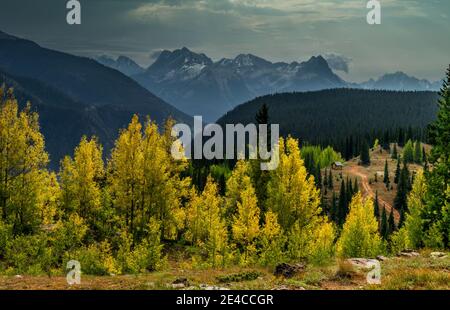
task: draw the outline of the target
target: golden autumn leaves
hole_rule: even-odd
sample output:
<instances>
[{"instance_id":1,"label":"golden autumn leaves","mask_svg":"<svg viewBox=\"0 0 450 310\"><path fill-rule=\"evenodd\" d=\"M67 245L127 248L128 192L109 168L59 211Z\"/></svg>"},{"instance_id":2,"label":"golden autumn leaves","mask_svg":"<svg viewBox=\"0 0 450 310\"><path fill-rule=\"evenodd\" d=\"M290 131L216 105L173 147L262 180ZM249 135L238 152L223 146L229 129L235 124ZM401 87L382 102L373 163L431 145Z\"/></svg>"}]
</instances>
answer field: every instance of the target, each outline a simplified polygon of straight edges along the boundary
<instances>
[{"instance_id":1,"label":"golden autumn leaves","mask_svg":"<svg viewBox=\"0 0 450 310\"><path fill-rule=\"evenodd\" d=\"M53 264L58 264L66 257L77 255L90 262L94 257L108 265L99 269L119 272L151 270L161 267L164 259L160 240L175 242L189 248L193 262L212 267L236 264L244 266L259 264L272 266L280 262L304 259L317 262L323 262L333 257L336 249L337 229L323 213L320 207L320 193L315 185L313 177L309 176L302 160L298 141L293 138L280 139L278 145L280 157L278 169L261 174L252 161L239 160L226 181L225 194L221 195L214 179L209 177L204 188L200 190L193 186L190 178L183 173L190 163L185 159L175 161L170 154L174 139L170 134L174 121L168 120L162 133L156 124L148 119L143 125L135 115L127 128L121 131L105 164L102 147L96 139L82 138L72 157L68 156L62 160L58 176L46 169L48 156L44 148L44 139L39 130L37 115L27 109L19 112L16 101L10 93L1 103L0 120L0 177L2 226L11 226L10 239L38 234L47 226L49 233L45 236L58 254ZM338 242L337 253L342 256L357 255L372 255L379 251L379 239L370 199L364 202L358 194L353 200L349 215Z\"/></svg>"}]
</instances>

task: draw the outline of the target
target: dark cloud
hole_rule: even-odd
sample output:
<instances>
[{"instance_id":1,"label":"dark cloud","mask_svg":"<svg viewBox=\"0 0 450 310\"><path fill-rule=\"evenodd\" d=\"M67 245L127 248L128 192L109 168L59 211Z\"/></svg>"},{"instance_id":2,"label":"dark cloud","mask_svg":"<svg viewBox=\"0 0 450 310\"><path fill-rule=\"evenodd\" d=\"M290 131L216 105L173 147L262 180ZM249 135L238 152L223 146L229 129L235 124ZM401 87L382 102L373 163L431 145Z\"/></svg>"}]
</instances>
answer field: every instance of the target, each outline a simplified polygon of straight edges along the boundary
<instances>
[{"instance_id":1,"label":"dark cloud","mask_svg":"<svg viewBox=\"0 0 450 310\"><path fill-rule=\"evenodd\" d=\"M214 59L234 56L240 53L252 53L273 61L300 61L327 51L334 51L334 57L329 57L330 64L336 71L349 72L350 56L352 76L362 80L390 71L404 71L422 77L438 79L442 73L442 67L448 60L449 40L443 40L437 34L450 27L450 19L441 12L450 12L450 0L412 1L385 1L383 5L383 24L378 27L369 27L365 20L366 8L363 0L335 0L321 1L299 0L79 0L82 5L82 25L70 26L66 23L66 0L0 0L0 31L30 39L46 47L84 56L110 55L116 57L122 54L131 57L145 67L151 60L148 55L162 49L173 49L186 46L196 51L203 52ZM426 44L417 44L417 38L422 38Z\"/></svg>"},{"instance_id":2,"label":"dark cloud","mask_svg":"<svg viewBox=\"0 0 450 310\"><path fill-rule=\"evenodd\" d=\"M333 70L342 71L346 73L349 73L349 66L351 62L351 59L347 57L331 53L325 55L325 59L326 59L329 65Z\"/></svg>"}]
</instances>

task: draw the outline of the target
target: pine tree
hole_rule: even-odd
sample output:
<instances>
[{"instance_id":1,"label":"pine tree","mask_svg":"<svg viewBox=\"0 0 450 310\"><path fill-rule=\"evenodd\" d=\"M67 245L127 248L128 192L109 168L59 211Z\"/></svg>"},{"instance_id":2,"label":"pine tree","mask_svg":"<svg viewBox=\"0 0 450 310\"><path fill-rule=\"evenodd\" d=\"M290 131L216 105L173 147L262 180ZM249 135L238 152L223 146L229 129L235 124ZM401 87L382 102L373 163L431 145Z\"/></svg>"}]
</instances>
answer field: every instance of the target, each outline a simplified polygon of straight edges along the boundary
<instances>
[{"instance_id":1,"label":"pine tree","mask_svg":"<svg viewBox=\"0 0 450 310\"><path fill-rule=\"evenodd\" d=\"M397 184L398 184L400 177L401 170L400 165L400 160L397 160L397 164L395 174L394 183Z\"/></svg>"},{"instance_id":2,"label":"pine tree","mask_svg":"<svg viewBox=\"0 0 450 310\"><path fill-rule=\"evenodd\" d=\"M423 159L422 154L422 147L420 142L418 141L417 140L414 144L414 162L418 164L421 164Z\"/></svg>"},{"instance_id":3,"label":"pine tree","mask_svg":"<svg viewBox=\"0 0 450 310\"><path fill-rule=\"evenodd\" d=\"M327 185L328 183L328 187L331 191L334 187L333 180L333 177L331 169L329 171L328 180Z\"/></svg>"},{"instance_id":4,"label":"pine tree","mask_svg":"<svg viewBox=\"0 0 450 310\"><path fill-rule=\"evenodd\" d=\"M404 131L401 127L398 132L398 145L401 147L403 147L405 142L405 136Z\"/></svg>"},{"instance_id":5,"label":"pine tree","mask_svg":"<svg viewBox=\"0 0 450 310\"><path fill-rule=\"evenodd\" d=\"M338 225L341 226L344 224L348 211L348 199L346 186L344 180L342 180L341 183L339 199L338 203L337 222Z\"/></svg>"},{"instance_id":6,"label":"pine tree","mask_svg":"<svg viewBox=\"0 0 450 310\"><path fill-rule=\"evenodd\" d=\"M259 208L264 212L261 212L261 217L263 214L266 210L267 188L268 183L270 178L269 171L261 170L261 159L251 160L251 175L254 189L255 187ZM269 109L267 105L263 104L256 114L255 118L257 125L267 125L267 141L263 141L259 141L259 134L258 137L258 146L263 142L267 143L267 150L271 150L271 143L270 139L271 133L270 128L270 122Z\"/></svg>"},{"instance_id":7,"label":"pine tree","mask_svg":"<svg viewBox=\"0 0 450 310\"><path fill-rule=\"evenodd\" d=\"M369 146L366 140L365 139L361 147L361 152L360 156L361 164L364 165L370 165L370 161Z\"/></svg>"},{"instance_id":8,"label":"pine tree","mask_svg":"<svg viewBox=\"0 0 450 310\"><path fill-rule=\"evenodd\" d=\"M426 147L422 147L422 161L424 164L424 166L426 166L428 162L427 154L425 148Z\"/></svg>"},{"instance_id":9,"label":"pine tree","mask_svg":"<svg viewBox=\"0 0 450 310\"><path fill-rule=\"evenodd\" d=\"M398 157L397 144L394 143L393 148L393 150L391 156L392 159L398 159Z\"/></svg>"},{"instance_id":10,"label":"pine tree","mask_svg":"<svg viewBox=\"0 0 450 310\"><path fill-rule=\"evenodd\" d=\"M315 170L316 174L315 175L316 187L320 189L322 188L322 176L320 163L318 163Z\"/></svg>"},{"instance_id":11,"label":"pine tree","mask_svg":"<svg viewBox=\"0 0 450 310\"><path fill-rule=\"evenodd\" d=\"M384 172L384 179L383 181L386 185L387 186L390 182L389 174L388 163L386 159L385 163Z\"/></svg>"},{"instance_id":12,"label":"pine tree","mask_svg":"<svg viewBox=\"0 0 450 310\"><path fill-rule=\"evenodd\" d=\"M336 194L333 190L332 197L332 199L330 211L330 217L333 222L337 224L339 224L339 212L337 200Z\"/></svg>"},{"instance_id":13,"label":"pine tree","mask_svg":"<svg viewBox=\"0 0 450 310\"><path fill-rule=\"evenodd\" d=\"M436 121L429 127L429 139L433 147L428 161L433 165L433 169L427 173L426 177L428 186L428 190L426 198L427 202L426 212L424 212L425 230L429 232L433 230L434 234L438 231L446 247L450 245L450 216L449 212L450 198L446 193L449 191L450 177L450 82L450 64L446 73L446 78L440 92L439 109Z\"/></svg>"},{"instance_id":14,"label":"pine tree","mask_svg":"<svg viewBox=\"0 0 450 310\"><path fill-rule=\"evenodd\" d=\"M408 164L409 163L413 163L414 161L414 149L413 142L410 140L408 140L408 141L404 147L403 149L403 153L402 158L403 158L403 162Z\"/></svg>"},{"instance_id":15,"label":"pine tree","mask_svg":"<svg viewBox=\"0 0 450 310\"><path fill-rule=\"evenodd\" d=\"M374 216L372 211L373 201L369 199L364 201L360 192L353 197L350 207L350 211L345 223L340 237L337 243L337 252L339 257L370 257L378 255L381 249L381 239L378 230L378 223Z\"/></svg>"},{"instance_id":16,"label":"pine tree","mask_svg":"<svg viewBox=\"0 0 450 310\"><path fill-rule=\"evenodd\" d=\"M359 192L358 180L356 177L354 180L353 190L353 194L355 194Z\"/></svg>"},{"instance_id":17,"label":"pine tree","mask_svg":"<svg viewBox=\"0 0 450 310\"><path fill-rule=\"evenodd\" d=\"M374 215L378 221L380 218L380 213L379 211L380 209L378 195L378 191L376 191L374 203Z\"/></svg>"},{"instance_id":18,"label":"pine tree","mask_svg":"<svg viewBox=\"0 0 450 310\"><path fill-rule=\"evenodd\" d=\"M397 229L395 224L394 215L394 211L392 208L391 211L389 215L388 222L388 232L389 236Z\"/></svg>"},{"instance_id":19,"label":"pine tree","mask_svg":"<svg viewBox=\"0 0 450 310\"><path fill-rule=\"evenodd\" d=\"M406 211L407 207L407 196L409 191L410 185L410 176L408 168L406 163L405 162L401 171L398 184L396 196L394 200L394 206L399 212L404 211Z\"/></svg>"},{"instance_id":20,"label":"pine tree","mask_svg":"<svg viewBox=\"0 0 450 310\"><path fill-rule=\"evenodd\" d=\"M383 206L383 211L381 217L380 229L380 233L384 240L387 240L389 236L388 218L387 215L385 206Z\"/></svg>"},{"instance_id":21,"label":"pine tree","mask_svg":"<svg viewBox=\"0 0 450 310\"><path fill-rule=\"evenodd\" d=\"M268 106L264 103L258 111L255 117L257 124L269 124L269 110Z\"/></svg>"},{"instance_id":22,"label":"pine tree","mask_svg":"<svg viewBox=\"0 0 450 310\"><path fill-rule=\"evenodd\" d=\"M354 193L352 184L351 180L347 177L346 181L347 187L346 194L347 192L347 203L348 205L351 201Z\"/></svg>"}]
</instances>

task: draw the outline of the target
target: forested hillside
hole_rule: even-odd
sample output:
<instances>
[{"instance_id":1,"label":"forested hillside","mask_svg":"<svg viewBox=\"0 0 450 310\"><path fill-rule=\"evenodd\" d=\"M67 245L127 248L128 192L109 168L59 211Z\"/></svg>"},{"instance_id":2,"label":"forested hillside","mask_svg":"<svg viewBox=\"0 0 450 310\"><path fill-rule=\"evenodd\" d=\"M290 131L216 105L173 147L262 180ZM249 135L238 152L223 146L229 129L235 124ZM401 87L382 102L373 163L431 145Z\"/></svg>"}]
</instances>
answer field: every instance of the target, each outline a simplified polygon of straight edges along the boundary
<instances>
[{"instance_id":1,"label":"forested hillside","mask_svg":"<svg viewBox=\"0 0 450 310\"><path fill-rule=\"evenodd\" d=\"M222 124L231 123L253 123L255 114L264 103L268 106L270 117L270 123L280 124L281 136L290 134L304 142L325 146L330 145L339 151L348 159L358 154L360 146L364 140L373 140L377 138L386 142L406 141L410 139L426 140L424 132L426 126L436 118L438 93L429 92L407 92L341 89L314 92L277 94L260 97L239 106L222 117L218 122Z\"/></svg>"}]
</instances>

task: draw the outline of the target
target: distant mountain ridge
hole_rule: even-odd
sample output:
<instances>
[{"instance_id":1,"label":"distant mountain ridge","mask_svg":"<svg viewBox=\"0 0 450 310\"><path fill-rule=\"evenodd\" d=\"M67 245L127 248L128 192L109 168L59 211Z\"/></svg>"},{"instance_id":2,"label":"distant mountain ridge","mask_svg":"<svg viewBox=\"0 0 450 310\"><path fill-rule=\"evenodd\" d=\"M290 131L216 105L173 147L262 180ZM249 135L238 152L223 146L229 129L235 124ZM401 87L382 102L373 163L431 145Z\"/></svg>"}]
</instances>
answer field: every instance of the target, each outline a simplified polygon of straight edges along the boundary
<instances>
[{"instance_id":1,"label":"distant mountain ridge","mask_svg":"<svg viewBox=\"0 0 450 310\"><path fill-rule=\"evenodd\" d=\"M278 62L274 63L252 54L241 54L232 59L226 58L214 61L203 53L196 53L184 47L172 51L164 50L159 56L145 71L130 76L152 92L169 102L182 111L191 115L203 115L206 120L214 121L225 113L241 103L263 95L286 92L309 91L337 88L351 88L410 91L438 91L441 85L440 81L434 82L409 76L402 72L386 74L375 80L371 80L361 83L355 83L347 82L338 76L330 67L327 61L321 55L315 56L304 62Z\"/></svg>"},{"instance_id":2,"label":"distant mountain ridge","mask_svg":"<svg viewBox=\"0 0 450 310\"><path fill-rule=\"evenodd\" d=\"M117 70L128 76L130 76L142 73L146 70L140 66L130 58L125 56L119 56L118 58L114 60L114 59L108 56L104 55L94 58L95 60L104 65Z\"/></svg>"},{"instance_id":3,"label":"distant mountain ridge","mask_svg":"<svg viewBox=\"0 0 450 310\"><path fill-rule=\"evenodd\" d=\"M232 59L225 58L215 62L204 54L194 53L186 47L172 51L163 51L155 62L143 73L131 76L142 85L162 98L166 100L182 111L191 115L202 115L208 120L213 121L238 104L264 94L276 92L287 92L297 90L309 91L330 88L345 87L346 83L330 69L325 59L321 56L313 57L307 61L300 63L273 63L251 54L242 54Z\"/></svg>"},{"instance_id":4,"label":"distant mountain ridge","mask_svg":"<svg viewBox=\"0 0 450 310\"><path fill-rule=\"evenodd\" d=\"M100 141L105 147L105 153L108 153L120 129L125 127L130 121L133 114L138 114L143 119L147 116L161 125L169 116L180 122L191 124L192 118L176 109L141 86L137 82L118 71L105 66L91 59L72 55L44 48L31 41L19 38L0 32L0 84L16 88L21 105L27 100L32 101L32 106L40 114L41 122L48 149L51 155L53 168L57 167L62 155L71 154L83 134L99 136Z\"/></svg>"}]
</instances>

